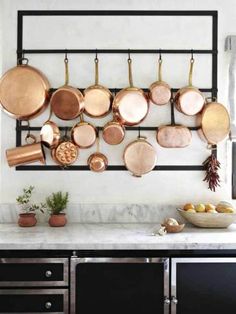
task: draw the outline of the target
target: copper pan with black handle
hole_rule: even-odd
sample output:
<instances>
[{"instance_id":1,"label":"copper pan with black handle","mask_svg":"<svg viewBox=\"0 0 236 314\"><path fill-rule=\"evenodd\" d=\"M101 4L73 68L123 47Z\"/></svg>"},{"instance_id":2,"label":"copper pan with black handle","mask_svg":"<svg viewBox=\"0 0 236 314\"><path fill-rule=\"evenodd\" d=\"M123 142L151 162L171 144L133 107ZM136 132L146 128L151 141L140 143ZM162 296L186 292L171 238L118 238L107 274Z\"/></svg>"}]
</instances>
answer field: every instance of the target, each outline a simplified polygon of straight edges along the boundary
<instances>
[{"instance_id":1,"label":"copper pan with black handle","mask_svg":"<svg viewBox=\"0 0 236 314\"><path fill-rule=\"evenodd\" d=\"M143 90L133 85L132 68L132 60L129 55L127 62L128 61L129 85L129 87L127 87L118 92L115 97L113 103L113 110L118 119L120 123L126 126L133 126L139 124L144 120L148 113L149 107L148 100L147 96Z\"/></svg>"},{"instance_id":2,"label":"copper pan with black handle","mask_svg":"<svg viewBox=\"0 0 236 314\"><path fill-rule=\"evenodd\" d=\"M50 85L48 80L42 72L28 64L29 60L26 58L22 58L18 60L18 65L15 67L7 71L2 77L0 81L0 105L4 111L11 117L20 120L29 120L34 118L41 114L46 108L49 102L49 93Z\"/></svg>"},{"instance_id":3,"label":"copper pan with black handle","mask_svg":"<svg viewBox=\"0 0 236 314\"><path fill-rule=\"evenodd\" d=\"M69 70L68 65L69 61L66 55L64 61L65 67L65 84L61 87L56 90L52 95L50 102L52 110L57 117L63 120L72 120L77 118L81 113L84 109L84 99L83 94L79 91L80 90L69 85Z\"/></svg>"}]
</instances>

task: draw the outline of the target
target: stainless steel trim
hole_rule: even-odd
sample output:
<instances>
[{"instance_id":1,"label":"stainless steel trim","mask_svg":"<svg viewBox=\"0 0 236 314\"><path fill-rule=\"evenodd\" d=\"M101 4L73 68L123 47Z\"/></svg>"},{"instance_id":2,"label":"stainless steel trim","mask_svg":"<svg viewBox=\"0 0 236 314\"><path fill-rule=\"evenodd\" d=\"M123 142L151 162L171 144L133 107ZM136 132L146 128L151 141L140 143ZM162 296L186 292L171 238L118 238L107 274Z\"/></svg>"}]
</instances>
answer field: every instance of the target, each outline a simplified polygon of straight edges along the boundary
<instances>
[{"instance_id":1,"label":"stainless steel trim","mask_svg":"<svg viewBox=\"0 0 236 314\"><path fill-rule=\"evenodd\" d=\"M49 314L69 314L68 303L68 290L66 289L20 289L0 289L0 295L29 295L42 294L49 295L58 294L62 294L63 296L63 312L46 312ZM31 314L42 314L42 312L31 312ZM22 311L21 313L17 312L10 312L8 313L15 314L22 314Z\"/></svg>"},{"instance_id":2,"label":"stainless steel trim","mask_svg":"<svg viewBox=\"0 0 236 314\"><path fill-rule=\"evenodd\" d=\"M178 303L177 296L177 287L176 283L177 269L177 264L180 263L236 263L236 258L220 258L222 257L216 258L212 257L214 258L209 257L205 258L204 257L200 258L194 258L188 257L190 258L174 258L172 259L171 268L171 292L172 298L171 298L173 301L173 297L177 302L171 302L171 314L176 314L177 312L177 303Z\"/></svg>"},{"instance_id":3,"label":"stainless steel trim","mask_svg":"<svg viewBox=\"0 0 236 314\"><path fill-rule=\"evenodd\" d=\"M86 258L71 257L71 266L70 275L71 273L70 288L71 286L70 293L71 300L70 304L71 308L71 313L75 314L76 312L76 267L78 264L85 263L163 263L164 265L164 280L163 284L164 296L163 302L164 302L164 313L162 314L168 314L169 312L169 304L165 303L164 300L166 299L164 298L169 299L169 258L161 258L157 257L153 258L142 258L144 257L136 258L137 257L131 258L133 257L125 258L99 258L95 257L91 258L91 257Z\"/></svg>"},{"instance_id":4,"label":"stainless steel trim","mask_svg":"<svg viewBox=\"0 0 236 314\"><path fill-rule=\"evenodd\" d=\"M3 264L11 263L18 264L24 264L31 263L36 264L53 263L51 264L59 263L64 265L63 268L63 276L64 280L60 281L26 281L0 281L0 287L22 287L39 286L43 287L48 286L68 286L69 282L68 277L69 279L69 262L68 258L1 258L0 261L0 268L2 263Z\"/></svg>"}]
</instances>

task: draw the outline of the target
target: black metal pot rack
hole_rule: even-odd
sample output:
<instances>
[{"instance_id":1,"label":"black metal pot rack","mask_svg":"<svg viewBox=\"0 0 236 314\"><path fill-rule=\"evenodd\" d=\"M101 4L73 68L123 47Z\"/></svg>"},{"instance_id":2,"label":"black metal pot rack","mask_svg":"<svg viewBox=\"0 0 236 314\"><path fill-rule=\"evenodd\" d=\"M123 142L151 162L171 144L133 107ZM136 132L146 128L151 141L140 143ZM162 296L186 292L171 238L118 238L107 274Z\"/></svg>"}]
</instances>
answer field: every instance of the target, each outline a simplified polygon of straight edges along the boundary
<instances>
[{"instance_id":1,"label":"black metal pot rack","mask_svg":"<svg viewBox=\"0 0 236 314\"><path fill-rule=\"evenodd\" d=\"M60 11L50 10L42 10L34 11L31 10L27 11L18 11L17 36L17 61L26 54L64 54L69 53L80 54L93 54L97 53L120 54L126 54L130 53L135 54L156 54L161 52L161 54L210 54L212 57L212 88L200 88L201 91L205 93L211 93L212 98L217 96L217 79L218 29L218 11L149 11L145 10L131 11L127 10L105 11L94 11L86 10L76 11L64 10ZM23 20L25 16L207 16L212 17L212 49L129 49L23 49ZM16 170L33 171L35 170L42 171L63 170L68 171L86 171L90 168L86 165L74 165L63 168L57 165L23 165L16 167ZM201 171L206 169L203 165L158 165L153 169L160 171ZM38 131L42 128L26 125L23 122L16 120L16 146L21 146L22 144L21 136L23 131ZM131 131L135 131L139 130L144 131L154 131L158 128L147 126L133 127L126 127L126 130ZM116 171L127 170L124 165L111 165L106 169L109 170ZM112 92L116 92L120 90L120 88L110 89ZM195 131L199 128L197 127L189 127L190 130ZM173 88L171 92L176 92L179 88ZM60 130L65 130L69 127L60 127ZM212 153L217 154L216 148ZM98 131L103 128L98 127Z\"/></svg>"}]
</instances>

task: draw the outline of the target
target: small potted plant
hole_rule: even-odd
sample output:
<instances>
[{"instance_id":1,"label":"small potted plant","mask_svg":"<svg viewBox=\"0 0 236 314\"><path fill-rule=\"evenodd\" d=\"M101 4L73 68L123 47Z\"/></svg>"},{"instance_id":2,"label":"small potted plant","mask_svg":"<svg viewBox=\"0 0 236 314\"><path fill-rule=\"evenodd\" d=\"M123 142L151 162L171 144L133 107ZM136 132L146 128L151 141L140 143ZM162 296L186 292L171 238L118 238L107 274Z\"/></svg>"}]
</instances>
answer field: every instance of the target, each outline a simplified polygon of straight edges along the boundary
<instances>
[{"instance_id":1,"label":"small potted plant","mask_svg":"<svg viewBox=\"0 0 236 314\"><path fill-rule=\"evenodd\" d=\"M17 203L20 207L20 211L19 215L18 224L21 227L32 227L36 225L37 221L36 216L35 218L36 214L37 211L41 211L43 213L46 208L46 204L41 203L40 205L32 203L31 202L31 197L34 190L34 186L29 186L28 188L24 188L23 190L23 194L18 196L16 199Z\"/></svg>"},{"instance_id":2,"label":"small potted plant","mask_svg":"<svg viewBox=\"0 0 236 314\"><path fill-rule=\"evenodd\" d=\"M46 203L48 207L50 213L49 224L52 227L62 227L66 225L67 221L66 215L64 211L67 207L69 195L67 191L64 195L61 191L54 193L50 196L46 198Z\"/></svg>"}]
</instances>

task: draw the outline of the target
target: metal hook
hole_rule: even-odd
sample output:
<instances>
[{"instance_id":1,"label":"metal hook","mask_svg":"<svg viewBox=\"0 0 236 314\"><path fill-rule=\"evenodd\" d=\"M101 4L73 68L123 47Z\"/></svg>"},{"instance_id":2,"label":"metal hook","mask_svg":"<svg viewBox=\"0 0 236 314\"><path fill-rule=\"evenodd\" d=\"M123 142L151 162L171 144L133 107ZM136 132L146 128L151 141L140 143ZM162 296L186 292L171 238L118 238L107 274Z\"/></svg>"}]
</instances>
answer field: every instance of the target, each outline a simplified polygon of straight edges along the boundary
<instances>
[{"instance_id":1,"label":"metal hook","mask_svg":"<svg viewBox=\"0 0 236 314\"><path fill-rule=\"evenodd\" d=\"M141 133L140 126L138 128L138 137L140 138L141 137Z\"/></svg>"},{"instance_id":2,"label":"metal hook","mask_svg":"<svg viewBox=\"0 0 236 314\"><path fill-rule=\"evenodd\" d=\"M162 60L162 56L161 49L159 49L159 62L163 61Z\"/></svg>"},{"instance_id":3,"label":"metal hook","mask_svg":"<svg viewBox=\"0 0 236 314\"><path fill-rule=\"evenodd\" d=\"M67 49L65 49L65 56L64 61L67 62L68 62L68 60Z\"/></svg>"},{"instance_id":4,"label":"metal hook","mask_svg":"<svg viewBox=\"0 0 236 314\"><path fill-rule=\"evenodd\" d=\"M98 54L97 49L96 47L95 57L95 61L98 60Z\"/></svg>"},{"instance_id":5,"label":"metal hook","mask_svg":"<svg viewBox=\"0 0 236 314\"><path fill-rule=\"evenodd\" d=\"M194 61L193 49L191 49L191 61Z\"/></svg>"},{"instance_id":6,"label":"metal hook","mask_svg":"<svg viewBox=\"0 0 236 314\"><path fill-rule=\"evenodd\" d=\"M129 50L128 48L128 60L131 60L130 48Z\"/></svg>"}]
</instances>

